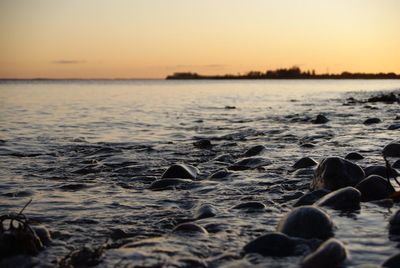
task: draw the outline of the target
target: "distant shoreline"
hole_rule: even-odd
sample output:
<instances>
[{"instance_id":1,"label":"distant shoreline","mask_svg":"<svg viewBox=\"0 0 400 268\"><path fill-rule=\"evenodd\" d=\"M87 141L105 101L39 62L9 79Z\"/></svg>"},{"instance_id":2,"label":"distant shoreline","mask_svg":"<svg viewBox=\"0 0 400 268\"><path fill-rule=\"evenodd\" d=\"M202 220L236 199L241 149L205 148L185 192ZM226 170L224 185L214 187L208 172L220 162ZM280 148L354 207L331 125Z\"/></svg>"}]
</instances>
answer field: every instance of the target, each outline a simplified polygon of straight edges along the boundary
<instances>
[{"instance_id":1,"label":"distant shoreline","mask_svg":"<svg viewBox=\"0 0 400 268\"><path fill-rule=\"evenodd\" d=\"M200 80L198 79L207 80L262 80L269 79L267 80L299 79L306 80L315 79L322 80L330 79L334 80L365 79L400 79L400 75L393 72L387 73L359 73L343 72L339 74L316 74L314 70L310 71L303 71L297 67L291 67L293 68L283 69L269 70L264 73L259 71L251 71L245 74L240 74L234 75L230 74L220 75L201 75L197 73L191 72L178 72L173 74L166 77L166 80Z\"/></svg>"}]
</instances>

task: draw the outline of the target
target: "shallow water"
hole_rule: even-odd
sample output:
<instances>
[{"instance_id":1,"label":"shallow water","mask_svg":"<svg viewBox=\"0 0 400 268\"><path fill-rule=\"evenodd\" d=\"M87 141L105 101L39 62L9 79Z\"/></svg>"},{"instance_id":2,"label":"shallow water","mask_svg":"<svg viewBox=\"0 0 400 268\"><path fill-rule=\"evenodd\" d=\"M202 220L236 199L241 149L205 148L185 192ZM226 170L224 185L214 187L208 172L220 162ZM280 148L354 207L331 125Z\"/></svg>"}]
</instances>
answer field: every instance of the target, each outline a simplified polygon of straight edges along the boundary
<instances>
[{"instance_id":1,"label":"shallow water","mask_svg":"<svg viewBox=\"0 0 400 268\"><path fill-rule=\"evenodd\" d=\"M310 156L317 160L332 155L344 157L348 152L357 151L366 157L357 163L364 167L371 164L383 164L380 153L384 145L399 137L399 130L386 130L400 112L400 105L379 103L344 105L349 97L364 99L382 90L399 90L400 80L353 80L272 81L169 81L9 82L0 84L0 214L17 211L32 197L33 201L24 214L33 221L44 225L52 231L54 241L37 259L38 265L54 265L58 259L83 246L97 247L107 244L100 266L124 267L130 264L147 267L162 265L173 267L205 266L212 267L252 264L262 267L297 267L302 257L271 258L254 255L241 256L240 251L247 242L268 231L273 231L281 216L290 210L298 197L307 192L313 174L288 173L295 161L304 156ZM353 267L362 264L379 264L389 256L398 252L395 242L389 240L387 227L388 219L400 206L395 204L391 209L365 202L360 211L346 214L331 210L326 210L337 226L335 237L344 242L352 255L346 266ZM179 161L199 167L201 173L198 182L182 190L151 191L147 188L171 165ZM229 154L236 162L251 145L266 145L267 149L261 156L267 164L260 168L234 172L230 177L222 179L207 179L210 174L231 164L212 160L219 155ZM193 237L172 234L171 230L178 222L192 217L196 208L205 203L213 205L217 210L217 216L195 221L208 230L209 236ZM251 213L231 208L246 200L263 201L268 207L264 210ZM317 125L304 120L321 113L331 119L327 124ZM194 148L193 142L202 138L208 138L214 146L207 149ZM367 126L362 123L367 117L379 117L383 123ZM133 243L131 248L119 248L127 243ZM314 144L313 148L303 147L304 143ZM236 109L225 109L233 105Z\"/></svg>"}]
</instances>

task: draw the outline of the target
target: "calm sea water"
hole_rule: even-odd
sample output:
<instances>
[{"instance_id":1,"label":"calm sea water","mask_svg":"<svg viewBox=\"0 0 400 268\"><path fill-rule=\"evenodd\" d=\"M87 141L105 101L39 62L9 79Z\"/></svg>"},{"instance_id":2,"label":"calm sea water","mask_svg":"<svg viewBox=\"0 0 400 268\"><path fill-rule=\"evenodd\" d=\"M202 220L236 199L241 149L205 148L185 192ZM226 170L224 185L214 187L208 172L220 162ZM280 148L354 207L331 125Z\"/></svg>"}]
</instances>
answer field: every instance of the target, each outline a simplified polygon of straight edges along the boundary
<instances>
[{"instance_id":1,"label":"calm sea water","mask_svg":"<svg viewBox=\"0 0 400 268\"><path fill-rule=\"evenodd\" d=\"M381 164L380 151L385 144L399 137L398 131L388 131L387 126L399 120L395 117L400 114L399 104L364 104L346 105L346 99L352 97L362 100L381 91L400 90L400 80L288 80L268 81L114 81L0 82L0 214L19 210L28 199L34 198L25 214L34 221L44 225L53 232L54 242L35 260L41 265L50 264L58 258L84 246L97 247L108 244L100 266L125 265L131 263L148 267L162 264L183 267L193 264L214 267L236 264L240 266L247 264L274 267L296 267L302 256L283 258L263 258L259 256L241 256L240 252L244 244L265 232L274 230L277 222L290 209L297 198L307 192L312 172L288 174L295 160L307 155L318 160L331 155L344 156L347 152L356 151L362 153L366 158L358 163L363 167L374 164ZM338 227L335 236L344 242L350 250L352 258L347 264L351 267L364 263L378 264L397 251L395 242L390 241L387 230L388 217L399 207L386 208L365 203L360 211L348 214L327 210ZM186 190L149 191L148 187L169 165L180 162L197 166L201 172L197 186ZM261 144L269 149L261 156L272 164L253 170L239 171L222 180L208 180L208 176L238 160L249 147ZM207 237L189 239L171 234L172 228L182 219L193 217L195 208L205 203L213 205L218 211L217 216L197 221L210 232ZM269 209L256 214L230 209L244 200L256 200L265 203ZM331 121L324 125L315 125L306 121L320 113L326 115ZM208 138L214 146L208 149L195 148L192 143L201 138ZM371 126L362 125L367 117L379 117L383 123ZM120 246L127 243L138 243L130 250L121 250ZM227 153L226 162L212 160ZM305 143L312 143L314 148L301 147Z\"/></svg>"}]
</instances>

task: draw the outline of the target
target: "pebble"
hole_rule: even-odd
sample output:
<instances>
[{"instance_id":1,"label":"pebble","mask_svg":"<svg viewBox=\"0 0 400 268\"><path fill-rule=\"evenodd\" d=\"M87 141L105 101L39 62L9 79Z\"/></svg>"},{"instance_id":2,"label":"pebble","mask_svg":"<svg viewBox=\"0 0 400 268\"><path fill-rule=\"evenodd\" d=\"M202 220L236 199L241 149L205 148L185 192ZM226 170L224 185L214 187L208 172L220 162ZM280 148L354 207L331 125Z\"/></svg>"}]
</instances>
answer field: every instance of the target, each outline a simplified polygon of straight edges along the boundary
<instances>
[{"instance_id":1,"label":"pebble","mask_svg":"<svg viewBox=\"0 0 400 268\"><path fill-rule=\"evenodd\" d=\"M387 198L392 194L395 190L392 185L388 183L386 179L380 176L376 175L370 175L355 186L361 193L361 201L365 202L368 201L379 200Z\"/></svg>"},{"instance_id":2,"label":"pebble","mask_svg":"<svg viewBox=\"0 0 400 268\"><path fill-rule=\"evenodd\" d=\"M363 123L365 125L369 125L374 124L381 123L381 120L378 118L370 118L366 119Z\"/></svg>"},{"instance_id":3,"label":"pebble","mask_svg":"<svg viewBox=\"0 0 400 268\"><path fill-rule=\"evenodd\" d=\"M285 215L279 222L277 227L277 231L285 234L289 236L298 237L308 239L314 238L323 239L328 239L334 235L334 224L327 213L316 207L310 206L301 206L294 209Z\"/></svg>"},{"instance_id":4,"label":"pebble","mask_svg":"<svg viewBox=\"0 0 400 268\"><path fill-rule=\"evenodd\" d=\"M318 200L329 193L330 193L330 191L325 189L319 189L306 194L299 198L293 206L296 207L300 206L311 205L315 203Z\"/></svg>"},{"instance_id":5,"label":"pebble","mask_svg":"<svg viewBox=\"0 0 400 268\"><path fill-rule=\"evenodd\" d=\"M207 230L203 227L197 224L193 223L183 223L178 225L173 229L174 234L175 233L179 233L194 234L204 234L202 235L208 234Z\"/></svg>"},{"instance_id":6,"label":"pebble","mask_svg":"<svg viewBox=\"0 0 400 268\"><path fill-rule=\"evenodd\" d=\"M282 233L278 232L272 232L258 237L245 245L243 249L244 253L256 253L260 254L264 256L272 256L281 257L294 255L296 245L296 241L292 238Z\"/></svg>"},{"instance_id":7,"label":"pebble","mask_svg":"<svg viewBox=\"0 0 400 268\"><path fill-rule=\"evenodd\" d=\"M298 169L312 167L318 164L315 160L309 157L304 157L295 162L295 164L293 166L294 169Z\"/></svg>"},{"instance_id":8,"label":"pebble","mask_svg":"<svg viewBox=\"0 0 400 268\"><path fill-rule=\"evenodd\" d=\"M339 157L327 157L321 161L317 167L313 180L311 184L311 189L315 189L313 190L324 188L331 190L336 190L348 186L355 186L359 182L365 177L365 173L361 167L349 161Z\"/></svg>"},{"instance_id":9,"label":"pebble","mask_svg":"<svg viewBox=\"0 0 400 268\"><path fill-rule=\"evenodd\" d=\"M265 151L266 149L266 147L262 145L257 145L255 146L254 146L248 149L244 154L245 157L249 157L258 155Z\"/></svg>"},{"instance_id":10,"label":"pebble","mask_svg":"<svg viewBox=\"0 0 400 268\"><path fill-rule=\"evenodd\" d=\"M196 209L196 210L194 214L195 218L198 219L208 218L216 216L217 212L216 208L213 206L209 204L204 204L200 206Z\"/></svg>"},{"instance_id":11,"label":"pebble","mask_svg":"<svg viewBox=\"0 0 400 268\"><path fill-rule=\"evenodd\" d=\"M345 157L345 159L350 160L361 160L365 158L360 154L356 152L352 152L348 153Z\"/></svg>"},{"instance_id":12,"label":"pebble","mask_svg":"<svg viewBox=\"0 0 400 268\"><path fill-rule=\"evenodd\" d=\"M347 259L348 253L343 243L338 240L334 238L331 238L323 243L316 251L310 254L304 258L302 262L301 267L306 268L338 267L341 263Z\"/></svg>"},{"instance_id":13,"label":"pebble","mask_svg":"<svg viewBox=\"0 0 400 268\"><path fill-rule=\"evenodd\" d=\"M354 188L349 186L344 188L339 189L326 195L316 202L315 205L320 206L324 206L329 207L333 209L340 210L347 210L360 209L360 205L361 195L360 191Z\"/></svg>"},{"instance_id":14,"label":"pebble","mask_svg":"<svg viewBox=\"0 0 400 268\"><path fill-rule=\"evenodd\" d=\"M400 157L400 143L398 142L393 142L385 146L382 152L385 157Z\"/></svg>"},{"instance_id":15,"label":"pebble","mask_svg":"<svg viewBox=\"0 0 400 268\"><path fill-rule=\"evenodd\" d=\"M265 209L266 207L264 203L256 201L251 201L247 202L241 203L233 207L233 209L237 209L254 210L258 210Z\"/></svg>"},{"instance_id":16,"label":"pebble","mask_svg":"<svg viewBox=\"0 0 400 268\"><path fill-rule=\"evenodd\" d=\"M312 120L312 123L317 124L323 124L329 122L329 119L325 116L321 114L318 114L314 120Z\"/></svg>"},{"instance_id":17,"label":"pebble","mask_svg":"<svg viewBox=\"0 0 400 268\"><path fill-rule=\"evenodd\" d=\"M172 178L191 179L196 179L199 173L199 170L195 167L190 165L180 164L176 164L171 166L163 173L162 178Z\"/></svg>"},{"instance_id":18,"label":"pebble","mask_svg":"<svg viewBox=\"0 0 400 268\"><path fill-rule=\"evenodd\" d=\"M399 268L400 266L400 253L398 253L388 258L381 266L381 267L390 268Z\"/></svg>"}]
</instances>

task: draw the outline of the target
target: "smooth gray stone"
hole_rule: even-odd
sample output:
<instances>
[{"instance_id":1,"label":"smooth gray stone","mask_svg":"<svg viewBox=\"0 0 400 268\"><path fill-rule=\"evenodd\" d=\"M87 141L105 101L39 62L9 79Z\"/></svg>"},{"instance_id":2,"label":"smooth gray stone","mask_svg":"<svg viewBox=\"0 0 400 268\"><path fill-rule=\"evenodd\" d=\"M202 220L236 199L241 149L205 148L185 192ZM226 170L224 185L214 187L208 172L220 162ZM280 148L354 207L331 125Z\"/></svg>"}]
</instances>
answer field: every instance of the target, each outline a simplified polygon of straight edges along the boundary
<instances>
[{"instance_id":1,"label":"smooth gray stone","mask_svg":"<svg viewBox=\"0 0 400 268\"><path fill-rule=\"evenodd\" d=\"M181 186L187 184L189 184L193 181L189 180L176 178L169 178L167 179L160 179L155 181L150 185L149 189L154 190L161 190L172 189L176 187Z\"/></svg>"},{"instance_id":2,"label":"smooth gray stone","mask_svg":"<svg viewBox=\"0 0 400 268\"><path fill-rule=\"evenodd\" d=\"M254 146L248 149L244 154L244 156L248 157L255 156L260 154L266 150L266 147L262 145L257 145L255 146Z\"/></svg>"},{"instance_id":3,"label":"smooth gray stone","mask_svg":"<svg viewBox=\"0 0 400 268\"><path fill-rule=\"evenodd\" d=\"M175 233L179 233L194 234L208 234L207 230L203 227L197 224L193 223L183 223L178 225L173 229L174 234Z\"/></svg>"},{"instance_id":4,"label":"smooth gray stone","mask_svg":"<svg viewBox=\"0 0 400 268\"><path fill-rule=\"evenodd\" d=\"M323 239L328 239L334 235L334 224L327 213L316 207L310 206L301 206L294 209L288 213L282 218L278 224L277 229L278 232L281 232L289 236L298 237L308 239L314 238Z\"/></svg>"},{"instance_id":5,"label":"smooth gray stone","mask_svg":"<svg viewBox=\"0 0 400 268\"><path fill-rule=\"evenodd\" d=\"M196 179L199 173L199 170L195 167L190 165L182 164L176 164L171 166L163 173L162 178L162 179L167 178L173 178L192 179Z\"/></svg>"},{"instance_id":6,"label":"smooth gray stone","mask_svg":"<svg viewBox=\"0 0 400 268\"><path fill-rule=\"evenodd\" d=\"M264 209L267 207L262 202L254 201L251 201L247 202L241 203L233 207L233 209L248 209L246 210L252 209L257 210Z\"/></svg>"},{"instance_id":7,"label":"smooth gray stone","mask_svg":"<svg viewBox=\"0 0 400 268\"><path fill-rule=\"evenodd\" d=\"M296 241L292 238L282 233L278 232L272 232L258 237L245 245L243 249L244 253L256 253L260 254L264 256L275 256L279 257L288 256L294 255L296 245Z\"/></svg>"},{"instance_id":8,"label":"smooth gray stone","mask_svg":"<svg viewBox=\"0 0 400 268\"><path fill-rule=\"evenodd\" d=\"M220 170L210 175L209 179L221 179L227 177L233 173L229 171L226 169L222 169L224 170Z\"/></svg>"},{"instance_id":9,"label":"smooth gray stone","mask_svg":"<svg viewBox=\"0 0 400 268\"><path fill-rule=\"evenodd\" d=\"M348 256L348 252L342 242L334 238L331 238L323 243L316 251L310 254L304 258L301 264L301 267L306 268L317 268L332 267L336 267L346 260Z\"/></svg>"},{"instance_id":10,"label":"smooth gray stone","mask_svg":"<svg viewBox=\"0 0 400 268\"><path fill-rule=\"evenodd\" d=\"M254 169L263 166L271 164L271 161L267 159L259 157L251 157L247 158L244 158L236 162L230 166L229 165L228 169L233 170L241 170Z\"/></svg>"},{"instance_id":11,"label":"smooth gray stone","mask_svg":"<svg viewBox=\"0 0 400 268\"><path fill-rule=\"evenodd\" d=\"M293 206L295 207L307 205L311 205L313 204L324 196L331 192L330 191L325 189L320 189L306 194L299 198Z\"/></svg>"},{"instance_id":12,"label":"smooth gray stone","mask_svg":"<svg viewBox=\"0 0 400 268\"><path fill-rule=\"evenodd\" d=\"M360 160L365 158L360 154L356 152L352 152L348 153L345 157L345 159L350 160Z\"/></svg>"},{"instance_id":13,"label":"smooth gray stone","mask_svg":"<svg viewBox=\"0 0 400 268\"><path fill-rule=\"evenodd\" d=\"M388 183L386 179L380 176L376 175L371 175L366 178L360 182L355 186L361 193L361 201L365 202L368 201L379 200L383 199L388 198L390 194L392 194L395 190L392 185Z\"/></svg>"},{"instance_id":14,"label":"smooth gray stone","mask_svg":"<svg viewBox=\"0 0 400 268\"><path fill-rule=\"evenodd\" d=\"M212 217L216 216L217 212L216 208L213 206L209 204L204 204L197 208L194 214L194 215L196 219L200 219Z\"/></svg>"},{"instance_id":15,"label":"smooth gray stone","mask_svg":"<svg viewBox=\"0 0 400 268\"><path fill-rule=\"evenodd\" d=\"M324 206L332 208L338 210L347 210L360 209L361 192L355 188L351 186L339 189L326 195L316 202L315 205L320 206Z\"/></svg>"},{"instance_id":16,"label":"smooth gray stone","mask_svg":"<svg viewBox=\"0 0 400 268\"><path fill-rule=\"evenodd\" d=\"M294 169L298 169L312 167L318 164L315 160L309 157L304 157L296 161L296 162L293 166Z\"/></svg>"},{"instance_id":17,"label":"smooth gray stone","mask_svg":"<svg viewBox=\"0 0 400 268\"><path fill-rule=\"evenodd\" d=\"M364 178L365 174L362 168L356 164L342 158L338 157L327 157L320 162L316 170L315 175L311 184L311 189L315 189L314 190L323 188L331 190L336 190L348 186L354 186Z\"/></svg>"}]
</instances>

